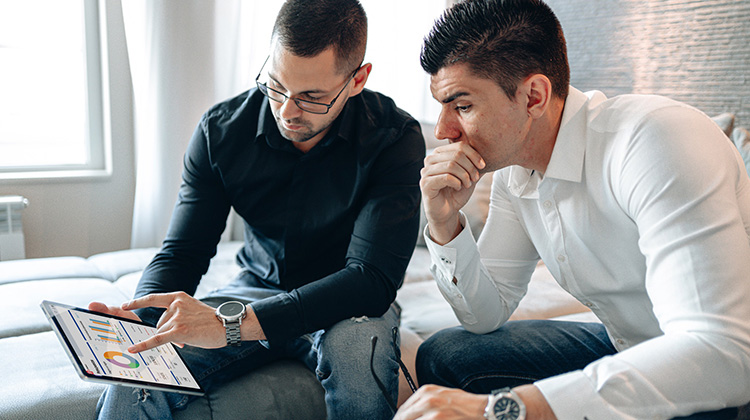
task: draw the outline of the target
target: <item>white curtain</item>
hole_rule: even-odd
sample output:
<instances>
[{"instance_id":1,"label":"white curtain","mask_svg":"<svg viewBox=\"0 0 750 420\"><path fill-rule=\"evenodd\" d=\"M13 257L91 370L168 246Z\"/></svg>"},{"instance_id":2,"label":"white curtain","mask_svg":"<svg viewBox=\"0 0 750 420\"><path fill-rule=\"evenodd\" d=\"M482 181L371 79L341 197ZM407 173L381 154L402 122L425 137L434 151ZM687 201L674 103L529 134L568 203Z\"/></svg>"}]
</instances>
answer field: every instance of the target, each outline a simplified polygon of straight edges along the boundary
<instances>
[{"instance_id":1,"label":"white curtain","mask_svg":"<svg viewBox=\"0 0 750 420\"><path fill-rule=\"evenodd\" d=\"M234 37L227 35L235 32L239 21L235 12L239 5L238 1L182 0L128 0L122 2L126 36L134 93L136 148L136 187L131 247L158 246L164 238L181 181L182 157L194 128L205 110L237 87L234 73L222 73L222 68L234 68L233 55L226 51L234 51Z\"/></svg>"},{"instance_id":2,"label":"white curtain","mask_svg":"<svg viewBox=\"0 0 750 420\"><path fill-rule=\"evenodd\" d=\"M275 18L283 0L190 0L127 0L122 2L126 36L134 93L136 148L136 185L131 248L159 246L165 236L181 180L182 160L187 144L200 117L211 105L252 87L254 79L268 52L271 32ZM434 122L439 110L429 91L429 79L420 68L418 57L423 38L446 5L446 0L361 0L369 18L369 37L366 61L373 63L373 70L367 86L395 98L398 105L423 122Z\"/></svg>"},{"instance_id":3,"label":"white curtain","mask_svg":"<svg viewBox=\"0 0 750 420\"><path fill-rule=\"evenodd\" d=\"M408 112L415 118L424 123L436 123L440 109L439 104L432 97L429 87L429 78L421 68L419 57L424 38L429 32L435 21L445 9L448 0L360 0L368 16L368 41L366 61L373 64L373 69L367 83L369 89L381 92L393 98L398 106Z\"/></svg>"}]
</instances>

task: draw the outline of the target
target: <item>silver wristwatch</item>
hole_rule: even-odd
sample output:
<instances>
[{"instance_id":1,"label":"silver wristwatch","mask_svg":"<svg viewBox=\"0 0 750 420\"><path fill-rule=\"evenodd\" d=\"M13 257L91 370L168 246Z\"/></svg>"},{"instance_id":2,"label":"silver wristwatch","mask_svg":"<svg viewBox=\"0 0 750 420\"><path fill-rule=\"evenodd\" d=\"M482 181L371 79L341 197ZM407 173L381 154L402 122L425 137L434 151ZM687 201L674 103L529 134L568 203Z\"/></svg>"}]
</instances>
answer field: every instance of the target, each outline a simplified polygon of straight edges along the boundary
<instances>
[{"instance_id":1,"label":"silver wristwatch","mask_svg":"<svg viewBox=\"0 0 750 420\"><path fill-rule=\"evenodd\" d=\"M509 388L494 390L489 396L488 403L485 409L484 416L486 420L525 420L526 416L526 408L523 402L517 394Z\"/></svg>"},{"instance_id":2,"label":"silver wristwatch","mask_svg":"<svg viewBox=\"0 0 750 420\"><path fill-rule=\"evenodd\" d=\"M226 341L228 346L236 346L240 344L241 340L240 326L242 321L247 315L246 307L244 303L237 301L227 301L219 306L215 312L218 319L221 320L226 330Z\"/></svg>"}]
</instances>

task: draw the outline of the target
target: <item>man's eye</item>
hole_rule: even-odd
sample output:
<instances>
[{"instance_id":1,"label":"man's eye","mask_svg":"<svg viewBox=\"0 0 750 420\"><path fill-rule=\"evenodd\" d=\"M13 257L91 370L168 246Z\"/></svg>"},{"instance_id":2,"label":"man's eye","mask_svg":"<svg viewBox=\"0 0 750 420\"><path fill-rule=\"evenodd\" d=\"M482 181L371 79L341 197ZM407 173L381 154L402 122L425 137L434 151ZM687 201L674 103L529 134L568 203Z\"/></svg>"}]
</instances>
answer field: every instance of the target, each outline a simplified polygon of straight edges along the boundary
<instances>
[{"instance_id":1,"label":"man's eye","mask_svg":"<svg viewBox=\"0 0 750 420\"><path fill-rule=\"evenodd\" d=\"M471 107L471 105L465 105L463 106L456 106L455 109L460 112L467 112Z\"/></svg>"}]
</instances>

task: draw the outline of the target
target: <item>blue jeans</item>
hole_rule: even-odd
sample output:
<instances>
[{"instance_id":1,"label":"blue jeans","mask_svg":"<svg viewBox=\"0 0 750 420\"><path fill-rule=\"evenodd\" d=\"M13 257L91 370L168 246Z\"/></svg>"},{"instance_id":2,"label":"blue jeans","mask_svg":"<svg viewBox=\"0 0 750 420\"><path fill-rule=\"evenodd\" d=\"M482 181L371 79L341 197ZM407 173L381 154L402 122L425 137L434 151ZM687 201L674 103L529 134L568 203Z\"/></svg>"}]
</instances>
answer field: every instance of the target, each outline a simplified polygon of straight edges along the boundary
<instances>
[{"instance_id":1,"label":"blue jeans","mask_svg":"<svg viewBox=\"0 0 750 420\"><path fill-rule=\"evenodd\" d=\"M474 393L488 394L494 389L518 386L579 369L602 357L616 353L602 324L553 321L530 320L526 321L510 321L494 332L481 335L473 334L460 327L443 330L432 336L419 347L416 363L417 378L420 384L434 384L461 389ZM736 418L738 409L732 408L708 413L702 413L680 418L694 420L727 420Z\"/></svg>"},{"instance_id":2,"label":"blue jeans","mask_svg":"<svg viewBox=\"0 0 750 420\"><path fill-rule=\"evenodd\" d=\"M270 346L257 341L245 341L239 346L209 350L188 346L180 349L180 353L207 393L219 385L280 359L289 358L300 360L314 373L324 388L328 419L391 419L393 414L370 372L371 336L379 337L372 365L394 401L397 401L400 351L392 330L400 324L400 309L395 304L380 318L354 318L341 321L329 328ZM97 404L98 419L172 419L172 410L184 409L196 396L118 386L108 386ZM202 301L214 307L226 300L240 300L248 303L280 292L259 286L247 272L241 274L229 287L216 292ZM162 311L149 308L138 313L144 321L155 325Z\"/></svg>"}]
</instances>

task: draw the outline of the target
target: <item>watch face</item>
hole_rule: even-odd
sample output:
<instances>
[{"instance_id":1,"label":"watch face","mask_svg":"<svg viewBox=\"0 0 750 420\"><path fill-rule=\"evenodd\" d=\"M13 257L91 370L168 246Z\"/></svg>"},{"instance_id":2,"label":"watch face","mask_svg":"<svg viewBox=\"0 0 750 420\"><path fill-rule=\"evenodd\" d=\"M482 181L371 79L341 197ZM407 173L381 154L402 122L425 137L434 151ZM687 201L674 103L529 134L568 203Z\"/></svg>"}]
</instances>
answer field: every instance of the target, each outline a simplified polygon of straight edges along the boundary
<instances>
[{"instance_id":1,"label":"watch face","mask_svg":"<svg viewBox=\"0 0 750 420\"><path fill-rule=\"evenodd\" d=\"M497 420L515 420L519 418L521 409L519 405L516 401L512 399L507 397L503 397L496 401L493 407L493 414Z\"/></svg>"},{"instance_id":2,"label":"watch face","mask_svg":"<svg viewBox=\"0 0 750 420\"><path fill-rule=\"evenodd\" d=\"M231 318L241 314L245 307L245 305L239 302L228 302L221 305L219 311L222 316Z\"/></svg>"}]
</instances>

